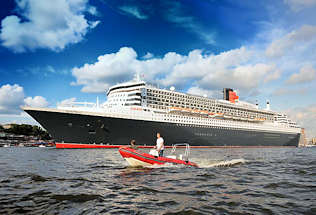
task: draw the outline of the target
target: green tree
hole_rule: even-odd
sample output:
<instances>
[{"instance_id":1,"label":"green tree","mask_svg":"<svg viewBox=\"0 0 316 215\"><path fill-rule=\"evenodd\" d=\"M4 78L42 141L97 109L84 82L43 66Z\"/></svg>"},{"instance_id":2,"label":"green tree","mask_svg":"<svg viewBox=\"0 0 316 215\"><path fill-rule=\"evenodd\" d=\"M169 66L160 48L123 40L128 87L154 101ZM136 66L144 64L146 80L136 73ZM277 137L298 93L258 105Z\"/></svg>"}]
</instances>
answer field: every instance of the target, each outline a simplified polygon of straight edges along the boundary
<instances>
[{"instance_id":1,"label":"green tree","mask_svg":"<svg viewBox=\"0 0 316 215\"><path fill-rule=\"evenodd\" d=\"M40 127L35 125L34 126L26 124L19 125L17 124L12 124L11 128L5 130L6 132L11 133L18 135L32 136L36 136L44 140L50 140L51 138L48 132L44 130Z\"/></svg>"},{"instance_id":2,"label":"green tree","mask_svg":"<svg viewBox=\"0 0 316 215\"><path fill-rule=\"evenodd\" d=\"M4 131L5 130L1 124L0 127L0 131Z\"/></svg>"},{"instance_id":3,"label":"green tree","mask_svg":"<svg viewBox=\"0 0 316 215\"><path fill-rule=\"evenodd\" d=\"M43 132L40 136L42 140L51 140L52 139L48 132L44 131Z\"/></svg>"},{"instance_id":4,"label":"green tree","mask_svg":"<svg viewBox=\"0 0 316 215\"><path fill-rule=\"evenodd\" d=\"M42 130L39 126L33 126L32 129L32 135L36 136L40 136L43 131Z\"/></svg>"},{"instance_id":5,"label":"green tree","mask_svg":"<svg viewBox=\"0 0 316 215\"><path fill-rule=\"evenodd\" d=\"M12 133L18 135L27 135L27 136L31 134L32 132L32 125L22 124L23 125L13 124L12 123L11 128L7 129L7 130L8 133Z\"/></svg>"},{"instance_id":6,"label":"green tree","mask_svg":"<svg viewBox=\"0 0 316 215\"><path fill-rule=\"evenodd\" d=\"M32 135L40 137L40 139L47 140L51 139L51 138L48 132L42 129L41 127L37 126L33 126L33 130L32 134L33 133Z\"/></svg>"}]
</instances>

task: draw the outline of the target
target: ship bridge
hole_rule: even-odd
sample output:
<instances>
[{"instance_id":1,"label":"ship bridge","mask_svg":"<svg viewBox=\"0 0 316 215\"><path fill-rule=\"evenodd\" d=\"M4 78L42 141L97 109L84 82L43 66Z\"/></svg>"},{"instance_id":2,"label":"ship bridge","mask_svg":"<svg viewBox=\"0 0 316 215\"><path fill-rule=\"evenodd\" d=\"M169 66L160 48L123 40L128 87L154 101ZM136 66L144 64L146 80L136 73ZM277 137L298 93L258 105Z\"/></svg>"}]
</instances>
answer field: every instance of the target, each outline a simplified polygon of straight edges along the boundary
<instances>
[{"instance_id":1,"label":"ship bridge","mask_svg":"<svg viewBox=\"0 0 316 215\"><path fill-rule=\"evenodd\" d=\"M107 107L122 106L146 106L146 92L145 88L146 84L144 81L132 81L134 82L129 82L116 85L110 88L107 94L108 99L106 103Z\"/></svg>"}]
</instances>

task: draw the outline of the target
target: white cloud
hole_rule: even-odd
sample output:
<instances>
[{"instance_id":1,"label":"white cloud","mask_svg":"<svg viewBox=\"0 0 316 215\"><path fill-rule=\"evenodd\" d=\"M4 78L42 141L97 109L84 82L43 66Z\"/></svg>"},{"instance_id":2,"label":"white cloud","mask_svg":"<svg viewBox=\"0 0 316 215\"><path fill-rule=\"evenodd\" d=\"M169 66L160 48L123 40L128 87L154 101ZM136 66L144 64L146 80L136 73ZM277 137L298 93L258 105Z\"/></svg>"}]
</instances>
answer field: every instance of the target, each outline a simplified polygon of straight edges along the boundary
<instances>
[{"instance_id":1,"label":"white cloud","mask_svg":"<svg viewBox=\"0 0 316 215\"><path fill-rule=\"evenodd\" d=\"M33 97L35 98L29 97L25 98L24 95L24 88L16 84L12 85L8 84L5 85L0 86L0 114L3 118L4 115L20 115L22 111L20 107L25 105L35 107L45 107L49 104L48 103L44 97L38 96Z\"/></svg>"},{"instance_id":2,"label":"white cloud","mask_svg":"<svg viewBox=\"0 0 316 215\"><path fill-rule=\"evenodd\" d=\"M217 90L226 87L231 87L242 90L248 90L259 87L263 80L270 81L277 77L269 78L270 74L275 76L275 66L262 63L257 63L251 62L253 57L252 51L248 50L244 47L239 48L241 49L236 49L221 53L217 55L204 55L198 50L191 51L185 61L182 62L175 65L173 69L161 82L165 85L189 83L193 81L198 86L206 90Z\"/></svg>"},{"instance_id":3,"label":"white cloud","mask_svg":"<svg viewBox=\"0 0 316 215\"><path fill-rule=\"evenodd\" d=\"M306 8L308 8L312 7L316 5L316 0L284 0L284 3L288 5L289 5L289 6L294 12L298 12Z\"/></svg>"},{"instance_id":4,"label":"white cloud","mask_svg":"<svg viewBox=\"0 0 316 215\"><path fill-rule=\"evenodd\" d=\"M167 20L170 22L177 24L182 27L196 34L203 40L208 44L213 45L215 44L215 31L211 32L209 32L203 31L201 26L195 21L193 17L189 16L182 16L173 12L169 12L167 15Z\"/></svg>"},{"instance_id":5,"label":"white cloud","mask_svg":"<svg viewBox=\"0 0 316 215\"><path fill-rule=\"evenodd\" d=\"M87 10L90 14L95 16L99 16L99 12L98 12L96 7L92 6L88 6L87 9Z\"/></svg>"},{"instance_id":6,"label":"white cloud","mask_svg":"<svg viewBox=\"0 0 316 215\"><path fill-rule=\"evenodd\" d=\"M287 110L286 112L290 117L292 119L298 123L301 127L306 129L306 134L309 138L314 137L316 137L316 104L311 104L311 105L303 107L296 108Z\"/></svg>"},{"instance_id":7,"label":"white cloud","mask_svg":"<svg viewBox=\"0 0 316 215\"><path fill-rule=\"evenodd\" d=\"M183 10L180 3L176 1L169 1L165 3L167 7L168 8L166 13L164 15L166 20L172 23L174 23L183 28L188 30L188 31L193 33L197 35L200 39L204 40L207 44L211 45L215 45L216 43L215 39L216 35L216 31L213 29L209 29L205 30L201 24L199 24L193 16L191 16L183 14Z\"/></svg>"},{"instance_id":8,"label":"white cloud","mask_svg":"<svg viewBox=\"0 0 316 215\"><path fill-rule=\"evenodd\" d=\"M137 71L137 59L136 61L137 54L133 49L129 48L121 48L119 52L112 54L108 54L98 57L98 61L93 64L86 64L80 68L74 68L72 74L76 77L77 81L72 85L84 85L82 92L103 92L109 87L109 83L113 83L124 80L125 80L126 76L128 80L131 79L134 71Z\"/></svg>"},{"instance_id":9,"label":"white cloud","mask_svg":"<svg viewBox=\"0 0 316 215\"><path fill-rule=\"evenodd\" d=\"M101 21L91 21L87 22L89 23L91 29L95 28L100 22Z\"/></svg>"},{"instance_id":10,"label":"white cloud","mask_svg":"<svg viewBox=\"0 0 316 215\"><path fill-rule=\"evenodd\" d=\"M315 83L314 72L313 72L316 68L316 52L314 51L316 48L316 26L310 25L302 25L298 24L299 28L288 30L288 26L272 25L263 34L262 32L258 41L263 41L263 36L265 36L265 42L258 42L254 44L258 57L257 59L260 59L267 64L271 65L275 65L276 70L268 76L265 77L265 81L269 81L262 87L262 93L275 96L284 95L294 95L287 105L281 102L277 106L296 106L295 102L298 100L308 102L307 94L316 88L311 84ZM302 85L292 86L293 84L308 83L308 81L311 89L307 91L305 89L297 89L297 87L302 87ZM285 100L280 97L279 97L280 100Z\"/></svg>"},{"instance_id":11,"label":"white cloud","mask_svg":"<svg viewBox=\"0 0 316 215\"><path fill-rule=\"evenodd\" d=\"M306 65L300 69L299 73L295 73L290 76L290 78L285 82L288 84L293 84L306 83L314 81L316 78L316 70L311 66L313 65Z\"/></svg>"},{"instance_id":12,"label":"white cloud","mask_svg":"<svg viewBox=\"0 0 316 215\"><path fill-rule=\"evenodd\" d=\"M149 17L146 15L141 13L138 7L134 6L130 6L124 5L126 6L122 6L118 8L125 13L133 16L139 19L146 19Z\"/></svg>"},{"instance_id":13,"label":"white cloud","mask_svg":"<svg viewBox=\"0 0 316 215\"><path fill-rule=\"evenodd\" d=\"M197 86L194 86L190 88L187 91L187 93L194 95L203 96L207 95L205 96L209 97L214 97L214 91L202 89Z\"/></svg>"},{"instance_id":14,"label":"white cloud","mask_svg":"<svg viewBox=\"0 0 316 215\"><path fill-rule=\"evenodd\" d=\"M26 76L30 75L31 74L37 76L43 76L48 77L54 75L52 74L62 75L66 75L70 73L70 70L64 69L56 69L52 66L50 65L46 65L48 66L44 66L38 67L40 66L34 67L27 67L23 69L19 69L18 72Z\"/></svg>"},{"instance_id":15,"label":"white cloud","mask_svg":"<svg viewBox=\"0 0 316 215\"><path fill-rule=\"evenodd\" d=\"M58 106L66 106L70 104L71 104L76 101L76 98L74 97L71 98L63 100L62 101L57 103Z\"/></svg>"},{"instance_id":16,"label":"white cloud","mask_svg":"<svg viewBox=\"0 0 316 215\"><path fill-rule=\"evenodd\" d=\"M310 44L308 43L312 43L316 41L316 26L307 25L303 25L300 29L292 31L279 39L277 39L270 44L266 50L266 55L271 58L282 57L285 55L288 55L288 53L296 52L303 49L310 49Z\"/></svg>"},{"instance_id":17,"label":"white cloud","mask_svg":"<svg viewBox=\"0 0 316 215\"><path fill-rule=\"evenodd\" d=\"M21 111L20 108L24 103L23 101L24 97L23 87L20 86L16 84L15 85L11 85L7 84L0 87L0 114L17 114Z\"/></svg>"},{"instance_id":18,"label":"white cloud","mask_svg":"<svg viewBox=\"0 0 316 215\"><path fill-rule=\"evenodd\" d=\"M40 124L29 115L25 112L21 112L17 114L1 114L0 120L0 124L8 124L12 123L21 124L28 124L41 126Z\"/></svg>"},{"instance_id":19,"label":"white cloud","mask_svg":"<svg viewBox=\"0 0 316 215\"><path fill-rule=\"evenodd\" d=\"M175 53L167 53L162 59L158 58L147 60L137 60L137 54L132 48L122 47L117 53L107 54L98 57L98 61L93 64L86 64L79 68L73 68L72 73L76 78L76 82L73 82L72 85L83 85L82 92L103 92L109 88L112 85L119 82L131 80L136 73L143 74L146 80L152 81L156 75L160 74L162 75L170 71L173 66L177 63L183 59L183 57Z\"/></svg>"},{"instance_id":20,"label":"white cloud","mask_svg":"<svg viewBox=\"0 0 316 215\"><path fill-rule=\"evenodd\" d=\"M280 88L276 89L273 93L272 91L272 95L279 96L283 96L287 95L291 97L293 97L293 95L297 95L301 96L305 95L308 91L308 89L304 88L295 89L283 88Z\"/></svg>"},{"instance_id":21,"label":"white cloud","mask_svg":"<svg viewBox=\"0 0 316 215\"><path fill-rule=\"evenodd\" d=\"M148 53L141 58L146 59L150 59L154 57L154 55L152 53L148 52L146 52Z\"/></svg>"},{"instance_id":22,"label":"white cloud","mask_svg":"<svg viewBox=\"0 0 316 215\"><path fill-rule=\"evenodd\" d=\"M24 101L25 105L33 107L47 107L49 103L48 103L44 97L40 96L35 96L34 98L30 97L25 98Z\"/></svg>"},{"instance_id":23,"label":"white cloud","mask_svg":"<svg viewBox=\"0 0 316 215\"><path fill-rule=\"evenodd\" d=\"M282 70L278 69L275 69L274 72L270 73L264 78L264 82L267 83L271 81L272 81L276 80L280 78L282 74ZM272 66L275 67L275 65Z\"/></svg>"},{"instance_id":24,"label":"white cloud","mask_svg":"<svg viewBox=\"0 0 316 215\"><path fill-rule=\"evenodd\" d=\"M199 81L200 85L206 88L210 86L214 89L225 87L231 87L239 90L244 92L248 92L249 90L258 88L264 79L264 77L272 73L273 73L274 67L269 65L265 64L258 63L253 65L238 65L234 68L231 69L223 64L221 70L215 71L210 73L205 76Z\"/></svg>"},{"instance_id":25,"label":"white cloud","mask_svg":"<svg viewBox=\"0 0 316 215\"><path fill-rule=\"evenodd\" d=\"M110 86L118 82L131 80L135 73L144 74L146 80L150 82L154 82L165 87L175 86L179 89L183 89L195 83L201 90L217 90L227 86L238 88L242 90L246 90L256 88L262 83L274 80L279 77L278 72L274 65L270 65L262 63L251 63L252 52L243 47L216 55L203 55L200 50L193 50L186 56L171 52L167 53L163 58L153 58L145 60L141 60L137 59L137 53L131 48L123 47L116 53L108 54L98 57L98 61L93 64L86 64L79 68L74 68L72 73L76 80L72 85L83 85L82 92L103 92Z\"/></svg>"},{"instance_id":26,"label":"white cloud","mask_svg":"<svg viewBox=\"0 0 316 215\"><path fill-rule=\"evenodd\" d=\"M87 4L87 0L55 0L54 2L50 1L34 0L17 0L18 11L20 16L12 15L3 19L1 23L2 27L0 35L0 39L2 40L2 45L16 52L24 52L28 50L34 50L40 48L45 48L57 51L63 50L67 45L77 43L81 41L89 29L94 28L99 22L88 21L84 16L84 12L89 10L92 14L94 10ZM20 17L23 17L23 21Z\"/></svg>"}]
</instances>

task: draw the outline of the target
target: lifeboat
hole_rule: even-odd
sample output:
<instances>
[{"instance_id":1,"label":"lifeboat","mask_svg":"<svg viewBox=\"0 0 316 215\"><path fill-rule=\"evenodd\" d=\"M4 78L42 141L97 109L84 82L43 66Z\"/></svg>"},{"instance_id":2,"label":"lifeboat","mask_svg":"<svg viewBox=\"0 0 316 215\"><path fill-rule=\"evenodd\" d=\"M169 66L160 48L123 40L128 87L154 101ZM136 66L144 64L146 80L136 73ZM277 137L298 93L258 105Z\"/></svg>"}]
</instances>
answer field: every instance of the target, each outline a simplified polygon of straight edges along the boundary
<instances>
[{"instance_id":1,"label":"lifeboat","mask_svg":"<svg viewBox=\"0 0 316 215\"><path fill-rule=\"evenodd\" d=\"M169 110L169 112L174 112L178 113L183 112L181 113L185 112L183 113L187 112L190 112L190 109L183 108L179 107L170 107Z\"/></svg>"},{"instance_id":2,"label":"lifeboat","mask_svg":"<svg viewBox=\"0 0 316 215\"><path fill-rule=\"evenodd\" d=\"M234 118L230 115L224 115L224 118L227 119L231 119Z\"/></svg>"},{"instance_id":3,"label":"lifeboat","mask_svg":"<svg viewBox=\"0 0 316 215\"><path fill-rule=\"evenodd\" d=\"M209 113L209 112L205 110L201 110L203 111L200 111L200 114L204 115L208 115Z\"/></svg>"},{"instance_id":4,"label":"lifeboat","mask_svg":"<svg viewBox=\"0 0 316 215\"><path fill-rule=\"evenodd\" d=\"M135 110L140 111L142 110L142 108L136 107L131 107L131 110Z\"/></svg>"},{"instance_id":5,"label":"lifeboat","mask_svg":"<svg viewBox=\"0 0 316 215\"><path fill-rule=\"evenodd\" d=\"M200 114L200 110L194 109L190 112L197 114Z\"/></svg>"},{"instance_id":6,"label":"lifeboat","mask_svg":"<svg viewBox=\"0 0 316 215\"><path fill-rule=\"evenodd\" d=\"M222 113L215 113L215 117L219 118L223 118L224 116L224 114Z\"/></svg>"},{"instance_id":7,"label":"lifeboat","mask_svg":"<svg viewBox=\"0 0 316 215\"><path fill-rule=\"evenodd\" d=\"M208 115L209 117L214 118L215 116L215 114L211 112L209 112Z\"/></svg>"},{"instance_id":8,"label":"lifeboat","mask_svg":"<svg viewBox=\"0 0 316 215\"><path fill-rule=\"evenodd\" d=\"M261 122L259 123L266 121L264 119L260 118L256 119L257 122Z\"/></svg>"},{"instance_id":9,"label":"lifeboat","mask_svg":"<svg viewBox=\"0 0 316 215\"><path fill-rule=\"evenodd\" d=\"M182 110L178 107L170 107L169 110L172 111L179 111Z\"/></svg>"},{"instance_id":10,"label":"lifeboat","mask_svg":"<svg viewBox=\"0 0 316 215\"><path fill-rule=\"evenodd\" d=\"M190 112L190 109L186 108L182 108L181 111L184 112Z\"/></svg>"},{"instance_id":11,"label":"lifeboat","mask_svg":"<svg viewBox=\"0 0 316 215\"><path fill-rule=\"evenodd\" d=\"M155 165L173 164L178 165L183 165L187 166L198 167L199 166L195 163L188 160L189 156L189 149L190 149L188 144L174 144L171 153L171 155L164 157L160 157L154 154L153 151L157 151L152 149L150 153L144 153L137 150L129 147L127 146L120 147L118 151L124 159L128 162L130 166L135 167L141 166L142 167L149 167ZM185 153L184 155L180 154L178 157L175 153L176 148L180 146L181 147L185 147Z\"/></svg>"}]
</instances>

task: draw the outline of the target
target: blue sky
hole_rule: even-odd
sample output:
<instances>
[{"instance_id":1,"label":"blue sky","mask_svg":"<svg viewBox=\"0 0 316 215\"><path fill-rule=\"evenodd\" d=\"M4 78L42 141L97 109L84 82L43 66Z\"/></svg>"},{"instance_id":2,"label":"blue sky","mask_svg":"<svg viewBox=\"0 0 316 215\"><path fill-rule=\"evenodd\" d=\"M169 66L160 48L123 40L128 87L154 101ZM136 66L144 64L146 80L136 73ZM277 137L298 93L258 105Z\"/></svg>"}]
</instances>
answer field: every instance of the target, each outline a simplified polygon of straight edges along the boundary
<instances>
[{"instance_id":1,"label":"blue sky","mask_svg":"<svg viewBox=\"0 0 316 215\"><path fill-rule=\"evenodd\" d=\"M15 122L24 122L33 123L35 122L18 108L22 105L28 105L42 107L55 107L57 103L70 99L78 101L95 101L97 96L104 101L107 88L116 83L132 79L136 72L143 74L145 80L165 88L175 86L179 91L219 98L222 87L231 87L238 90L241 99L252 102L258 99L262 108L268 98L271 102L271 106L273 110L286 112L308 130L310 136L316 136L316 93L316 16L314 12L316 8L316 0L266 0L262 1L244 0L175 0L171 1L127 0L59 0L53 1L33 0L10 0L1 2L0 13L0 123Z\"/></svg>"}]
</instances>

